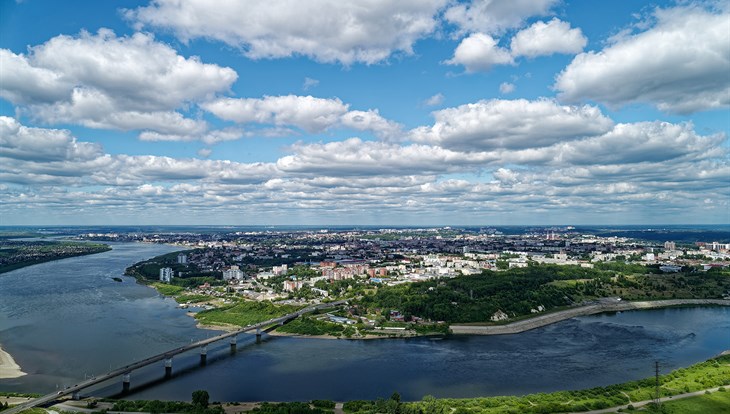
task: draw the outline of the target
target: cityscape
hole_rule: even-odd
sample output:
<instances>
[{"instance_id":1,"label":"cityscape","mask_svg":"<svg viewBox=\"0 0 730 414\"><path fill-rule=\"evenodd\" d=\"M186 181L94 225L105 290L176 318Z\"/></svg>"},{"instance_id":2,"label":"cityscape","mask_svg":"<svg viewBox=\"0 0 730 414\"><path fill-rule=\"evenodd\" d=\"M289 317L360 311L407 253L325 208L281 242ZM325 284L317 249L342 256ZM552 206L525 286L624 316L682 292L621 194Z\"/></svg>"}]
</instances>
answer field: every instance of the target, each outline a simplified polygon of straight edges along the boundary
<instances>
[{"instance_id":1,"label":"cityscape","mask_svg":"<svg viewBox=\"0 0 730 414\"><path fill-rule=\"evenodd\" d=\"M730 4L725 0L642 0L599 2L560 0L237 0L214 2L202 0L1 0L0 5L0 414L361 414L730 413Z\"/></svg>"}]
</instances>

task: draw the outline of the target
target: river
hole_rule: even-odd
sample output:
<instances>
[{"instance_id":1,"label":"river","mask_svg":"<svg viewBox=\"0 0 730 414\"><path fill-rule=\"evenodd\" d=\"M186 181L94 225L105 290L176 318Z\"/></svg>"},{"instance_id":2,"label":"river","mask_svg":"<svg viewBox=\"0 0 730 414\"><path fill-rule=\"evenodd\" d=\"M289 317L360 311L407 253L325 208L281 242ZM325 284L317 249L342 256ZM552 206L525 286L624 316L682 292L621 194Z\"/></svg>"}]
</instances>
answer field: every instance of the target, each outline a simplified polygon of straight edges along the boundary
<instances>
[{"instance_id":1,"label":"river","mask_svg":"<svg viewBox=\"0 0 730 414\"><path fill-rule=\"evenodd\" d=\"M419 399L428 394L440 397L464 397L541 392L599 386L652 376L656 359L664 372L704 360L730 348L730 308L684 308L637 311L581 317L520 334L500 336L458 336L436 341L428 338L356 341L264 336L262 344L256 344L251 336L241 335L236 354L230 354L227 342L208 349L208 365L200 367L196 353L176 356L173 363L173 377L165 380L162 364L132 372L132 399L189 399L193 390L208 389L213 401L277 401L323 399L342 400L383 398L398 390L404 399ZM214 331L196 329L194 320L169 300L125 277L122 283L111 280L134 262L176 250L172 246L120 243L108 252L44 263L0 275L0 343L28 375L18 378L0 380L0 391L50 392L144 357L213 335ZM121 390L120 378L88 391L95 396L113 396Z\"/></svg>"}]
</instances>

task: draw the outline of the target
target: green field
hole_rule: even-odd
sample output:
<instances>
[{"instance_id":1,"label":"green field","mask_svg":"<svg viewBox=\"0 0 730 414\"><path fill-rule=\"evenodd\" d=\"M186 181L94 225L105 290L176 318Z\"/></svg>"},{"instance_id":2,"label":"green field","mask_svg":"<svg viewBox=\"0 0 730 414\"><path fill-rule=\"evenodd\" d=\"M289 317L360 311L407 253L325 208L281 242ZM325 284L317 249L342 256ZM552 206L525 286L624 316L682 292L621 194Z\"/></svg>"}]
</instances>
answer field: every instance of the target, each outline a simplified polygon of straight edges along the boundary
<instances>
[{"instance_id":1,"label":"green field","mask_svg":"<svg viewBox=\"0 0 730 414\"><path fill-rule=\"evenodd\" d=\"M709 394L672 401L668 401L661 404L661 409L648 409L646 413L679 414L730 414L730 392L724 392L716 392Z\"/></svg>"},{"instance_id":2,"label":"green field","mask_svg":"<svg viewBox=\"0 0 730 414\"><path fill-rule=\"evenodd\" d=\"M257 323L293 312L299 309L299 307L284 305L278 306L268 302L261 302L241 301L237 303L229 306L199 312L195 315L196 319L203 324L213 325L220 324L243 326Z\"/></svg>"}]
</instances>

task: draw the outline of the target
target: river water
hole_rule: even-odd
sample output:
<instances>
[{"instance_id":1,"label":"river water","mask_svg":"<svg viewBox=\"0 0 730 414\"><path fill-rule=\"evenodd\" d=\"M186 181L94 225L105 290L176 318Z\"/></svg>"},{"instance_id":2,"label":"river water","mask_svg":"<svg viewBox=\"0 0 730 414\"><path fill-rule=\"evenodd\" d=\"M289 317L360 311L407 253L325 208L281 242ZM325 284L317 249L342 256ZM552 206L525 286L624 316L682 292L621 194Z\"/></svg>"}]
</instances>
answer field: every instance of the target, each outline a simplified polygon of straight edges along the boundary
<instances>
[{"instance_id":1,"label":"river water","mask_svg":"<svg viewBox=\"0 0 730 414\"><path fill-rule=\"evenodd\" d=\"M542 392L564 389L580 389L652 376L656 359L664 372L704 360L730 348L730 308L678 308L628 312L581 317L520 334L501 336L468 336L434 340L428 338L356 341L265 336L260 345L249 334L239 337L238 352L231 354L225 341L208 349L208 364L202 368L195 352L174 357L172 378L164 379L163 363L133 372L131 399L189 399L193 390L208 389L213 401L277 401L322 399L342 400L386 398L396 390L406 399L419 399L428 394L440 397L465 397ZM160 352L213 335L217 332L197 329L194 321L170 299L160 297L156 292L125 277L122 283L112 281L132 263L177 249L171 246L126 243L113 245L113 251L36 265L0 275L0 342L29 376L0 380L0 391L49 392ZM115 379L87 391L94 396L114 396L121 390L121 379Z\"/></svg>"}]
</instances>

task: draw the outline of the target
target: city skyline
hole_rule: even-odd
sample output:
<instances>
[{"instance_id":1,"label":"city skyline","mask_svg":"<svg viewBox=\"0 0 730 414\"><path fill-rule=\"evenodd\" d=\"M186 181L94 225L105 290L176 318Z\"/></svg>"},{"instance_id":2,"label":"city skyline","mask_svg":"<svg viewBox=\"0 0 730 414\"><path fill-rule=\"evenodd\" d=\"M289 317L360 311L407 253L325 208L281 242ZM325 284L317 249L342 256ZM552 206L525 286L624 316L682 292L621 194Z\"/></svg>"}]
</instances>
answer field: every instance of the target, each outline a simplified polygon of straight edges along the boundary
<instances>
[{"instance_id":1,"label":"city skyline","mask_svg":"<svg viewBox=\"0 0 730 414\"><path fill-rule=\"evenodd\" d=\"M487 1L248 2L211 4L203 1L53 2L28 0L0 4L0 225L158 224L321 225L703 224L730 223L728 145L730 129L730 10L726 2L668 1L575 2L544 0L512 2Z\"/></svg>"}]
</instances>

